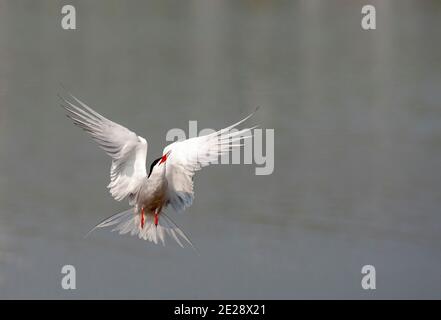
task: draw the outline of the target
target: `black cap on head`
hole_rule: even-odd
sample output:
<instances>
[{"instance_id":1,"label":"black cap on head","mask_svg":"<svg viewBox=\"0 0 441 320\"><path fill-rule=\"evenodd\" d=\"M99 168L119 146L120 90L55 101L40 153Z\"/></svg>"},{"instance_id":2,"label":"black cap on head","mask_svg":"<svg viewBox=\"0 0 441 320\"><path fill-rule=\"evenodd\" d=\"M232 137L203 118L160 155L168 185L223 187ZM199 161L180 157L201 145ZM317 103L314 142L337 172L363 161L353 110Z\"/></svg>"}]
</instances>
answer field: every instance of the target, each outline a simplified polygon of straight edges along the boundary
<instances>
[{"instance_id":1,"label":"black cap on head","mask_svg":"<svg viewBox=\"0 0 441 320\"><path fill-rule=\"evenodd\" d=\"M152 163L150 167L150 172L149 170L148 179L150 176L154 166L160 161L162 157L155 159Z\"/></svg>"}]
</instances>

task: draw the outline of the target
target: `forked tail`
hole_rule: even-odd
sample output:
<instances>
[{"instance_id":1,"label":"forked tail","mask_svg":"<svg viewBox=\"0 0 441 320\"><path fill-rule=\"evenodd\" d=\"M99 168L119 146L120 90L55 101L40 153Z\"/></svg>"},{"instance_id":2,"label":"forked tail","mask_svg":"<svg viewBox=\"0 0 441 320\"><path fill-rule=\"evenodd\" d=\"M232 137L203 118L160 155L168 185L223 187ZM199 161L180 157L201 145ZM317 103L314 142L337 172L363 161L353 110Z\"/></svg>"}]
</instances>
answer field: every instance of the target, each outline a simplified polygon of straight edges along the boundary
<instances>
[{"instance_id":1,"label":"forked tail","mask_svg":"<svg viewBox=\"0 0 441 320\"><path fill-rule=\"evenodd\" d=\"M155 216L152 214L146 214L143 223L143 227L141 227L141 222L142 216L139 214L135 214L134 209L130 209L111 216L100 223L90 230L86 235L86 237L93 231L100 228L115 226L111 231L119 231L119 234L125 234L129 233L133 236L137 234L140 239L148 240L157 244L160 242L164 245L166 236L168 235L178 243L182 248L186 242L192 248L197 251L191 241L172 219L163 212L159 214L158 224L155 226Z\"/></svg>"}]
</instances>

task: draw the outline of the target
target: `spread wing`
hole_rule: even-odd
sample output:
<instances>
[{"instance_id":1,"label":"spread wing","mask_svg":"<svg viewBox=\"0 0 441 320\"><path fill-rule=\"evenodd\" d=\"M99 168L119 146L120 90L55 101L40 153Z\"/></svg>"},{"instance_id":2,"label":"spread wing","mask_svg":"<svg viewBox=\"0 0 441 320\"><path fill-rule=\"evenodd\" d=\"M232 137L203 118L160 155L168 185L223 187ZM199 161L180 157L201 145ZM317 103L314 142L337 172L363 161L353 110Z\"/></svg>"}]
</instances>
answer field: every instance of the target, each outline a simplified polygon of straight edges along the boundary
<instances>
[{"instance_id":1,"label":"spread wing","mask_svg":"<svg viewBox=\"0 0 441 320\"><path fill-rule=\"evenodd\" d=\"M251 117L254 113L242 120L226 128L210 134L172 143L166 147L163 152L164 155L168 154L166 164L166 177L168 184L168 195L170 203L174 210L180 212L184 210L192 204L194 198L193 179L195 172L208 165L218 160L219 156L233 150L233 148L242 146L241 141L252 136L251 130L255 127L238 130L234 128Z\"/></svg>"},{"instance_id":2,"label":"spread wing","mask_svg":"<svg viewBox=\"0 0 441 320\"><path fill-rule=\"evenodd\" d=\"M148 145L146 140L123 126L111 121L104 117L70 94L68 99L61 97L62 101L62 106L67 110L67 115L74 123L74 124L88 132L98 144L112 159L109 188L112 195L116 200L120 201L129 195L133 195L137 192L141 182L146 176L146 160Z\"/></svg>"}]
</instances>

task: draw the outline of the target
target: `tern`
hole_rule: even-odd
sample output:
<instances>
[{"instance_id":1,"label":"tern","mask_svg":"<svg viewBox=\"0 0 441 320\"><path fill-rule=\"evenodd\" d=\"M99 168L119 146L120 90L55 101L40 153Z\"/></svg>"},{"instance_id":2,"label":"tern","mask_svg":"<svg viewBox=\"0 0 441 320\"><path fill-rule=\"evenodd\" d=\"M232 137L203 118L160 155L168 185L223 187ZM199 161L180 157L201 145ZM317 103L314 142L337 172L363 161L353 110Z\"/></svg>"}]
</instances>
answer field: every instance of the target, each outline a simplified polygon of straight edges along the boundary
<instances>
[{"instance_id":1,"label":"tern","mask_svg":"<svg viewBox=\"0 0 441 320\"><path fill-rule=\"evenodd\" d=\"M131 208L123 212L110 216L91 229L87 235L95 229L113 226L113 231L117 231L121 234L130 234L157 244L161 242L165 246L165 239L167 235L182 247L187 244L194 248L194 246L188 237L164 211L169 205L176 212L181 212L192 205L194 197L193 179L195 172L217 160L220 155L231 152L234 148L243 146L243 140L252 137L252 131L255 127L235 129L241 124L252 116L257 110L238 122L221 130L205 135L174 142L165 147L161 156L154 160L147 171L146 162L148 146L147 140L127 128L108 119L94 110L69 92L67 97L59 96L61 100L61 105L66 111L67 117L71 119L73 123L90 134L92 138L112 159L110 173L110 182L108 186L113 197L117 202L127 198Z\"/></svg>"}]
</instances>

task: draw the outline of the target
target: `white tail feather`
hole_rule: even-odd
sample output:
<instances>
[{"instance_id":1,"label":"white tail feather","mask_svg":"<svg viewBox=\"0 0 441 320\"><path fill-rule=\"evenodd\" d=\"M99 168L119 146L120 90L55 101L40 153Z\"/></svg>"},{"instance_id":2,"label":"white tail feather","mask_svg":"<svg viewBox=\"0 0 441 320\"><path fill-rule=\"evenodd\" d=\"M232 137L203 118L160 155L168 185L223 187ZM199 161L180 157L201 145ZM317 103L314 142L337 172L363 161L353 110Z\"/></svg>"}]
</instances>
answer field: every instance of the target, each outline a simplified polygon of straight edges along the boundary
<instances>
[{"instance_id":1,"label":"white tail feather","mask_svg":"<svg viewBox=\"0 0 441 320\"><path fill-rule=\"evenodd\" d=\"M192 242L170 217L163 212L159 214L157 227L154 222L154 214L145 214L144 228L141 228L141 221L140 214L135 213L133 208L122 212L114 215L104 220L89 231L86 235L86 237L93 231L100 228L115 226L111 231L117 231L122 234L138 235L139 238L153 242L158 245L159 240L164 246L167 234L178 243L182 247L184 247L183 241L191 246L195 250L197 251Z\"/></svg>"}]
</instances>

